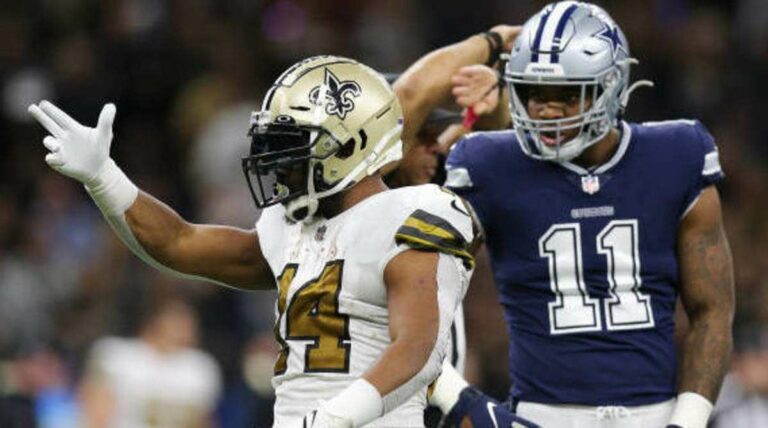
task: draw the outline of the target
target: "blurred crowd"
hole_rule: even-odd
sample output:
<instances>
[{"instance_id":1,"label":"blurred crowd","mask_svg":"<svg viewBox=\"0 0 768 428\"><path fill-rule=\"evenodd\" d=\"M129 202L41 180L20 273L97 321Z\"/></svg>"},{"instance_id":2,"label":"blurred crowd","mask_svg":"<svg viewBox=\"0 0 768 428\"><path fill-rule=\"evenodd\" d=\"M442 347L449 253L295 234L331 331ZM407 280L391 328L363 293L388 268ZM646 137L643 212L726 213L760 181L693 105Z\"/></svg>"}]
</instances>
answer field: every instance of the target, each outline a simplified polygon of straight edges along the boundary
<instances>
[{"instance_id":1,"label":"blurred crowd","mask_svg":"<svg viewBox=\"0 0 768 428\"><path fill-rule=\"evenodd\" d=\"M2 3L0 27L0 427L26 426L35 418L40 427L75 427L99 411L87 389L98 379L116 382L100 362L110 347L135 345L161 356L164 348L147 331L147 323L161 311L156 302L176 301L185 317L186 337L169 339L180 349L198 349L209 380L198 409L209 419L198 426L247 427L271 425L272 391L269 383L276 347L271 338L274 296L270 292L243 293L207 284L176 280L150 270L121 245L78 184L50 171L44 162L43 132L25 111L29 103L51 99L74 117L92 126L104 101L118 104L112 156L141 188L169 203L188 220L251 227L258 217L242 175L239 159L248 151L247 124L250 111L258 107L261 95L285 67L306 56L327 53L351 56L387 73L402 71L423 53L502 23L520 23L547 2L491 0L479 3L454 0L330 0L321 2L305 0L30 0ZM727 179L721 190L725 220L734 256L737 288L736 345L724 417L742 404L739 398L768 396L768 162L768 120L762 117L762 100L768 98L768 4L761 0L716 1L643 0L630 2L601 1L626 32L634 56L641 60L632 77L651 79L657 86L636 93L627 115L634 122L699 117L716 137ZM467 296L468 377L497 397L506 396L506 338L500 310L494 314L495 292L487 276Z\"/></svg>"}]
</instances>

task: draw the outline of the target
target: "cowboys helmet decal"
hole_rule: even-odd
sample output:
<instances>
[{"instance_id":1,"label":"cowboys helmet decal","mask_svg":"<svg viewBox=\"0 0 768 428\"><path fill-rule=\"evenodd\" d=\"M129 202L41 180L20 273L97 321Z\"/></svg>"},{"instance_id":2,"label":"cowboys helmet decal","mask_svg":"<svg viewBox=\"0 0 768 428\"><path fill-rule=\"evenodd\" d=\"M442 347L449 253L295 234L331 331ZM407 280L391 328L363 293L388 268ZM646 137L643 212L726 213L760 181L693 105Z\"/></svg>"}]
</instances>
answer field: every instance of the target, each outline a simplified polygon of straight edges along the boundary
<instances>
[{"instance_id":1,"label":"cowboys helmet decal","mask_svg":"<svg viewBox=\"0 0 768 428\"><path fill-rule=\"evenodd\" d=\"M345 119L346 115L356 107L352 97L359 97L362 91L357 82L351 80L341 81L327 68L325 68L324 83L313 88L310 92L309 97L309 101L313 104L318 106L325 105L325 112L329 115L337 115L341 120ZM321 95L321 89L324 93L324 99L320 99Z\"/></svg>"},{"instance_id":2,"label":"cowboys helmet decal","mask_svg":"<svg viewBox=\"0 0 768 428\"><path fill-rule=\"evenodd\" d=\"M621 51L625 55L629 54L620 36L618 26L612 24L608 22L603 21L603 28L592 36L607 42L610 45L613 58L616 59Z\"/></svg>"}]
</instances>

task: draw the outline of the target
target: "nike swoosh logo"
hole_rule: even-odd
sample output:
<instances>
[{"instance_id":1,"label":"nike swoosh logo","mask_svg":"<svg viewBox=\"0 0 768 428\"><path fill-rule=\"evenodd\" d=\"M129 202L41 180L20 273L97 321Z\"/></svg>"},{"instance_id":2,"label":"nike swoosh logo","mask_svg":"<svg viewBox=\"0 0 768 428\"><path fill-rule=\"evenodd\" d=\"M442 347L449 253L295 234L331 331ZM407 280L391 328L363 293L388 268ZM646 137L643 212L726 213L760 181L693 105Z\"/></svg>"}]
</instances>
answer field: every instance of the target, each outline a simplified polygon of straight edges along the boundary
<instances>
[{"instance_id":1,"label":"nike swoosh logo","mask_svg":"<svg viewBox=\"0 0 768 428\"><path fill-rule=\"evenodd\" d=\"M315 418L316 418L317 410L313 410L311 414L306 416L305 417L303 421L303 427L305 428L309 428L313 426ZM308 419L311 417L311 420Z\"/></svg>"},{"instance_id":2,"label":"nike swoosh logo","mask_svg":"<svg viewBox=\"0 0 768 428\"><path fill-rule=\"evenodd\" d=\"M491 402L487 402L486 406L489 414L494 428L499 428L497 420L494 411L495 406L497 405Z\"/></svg>"},{"instance_id":3,"label":"nike swoosh logo","mask_svg":"<svg viewBox=\"0 0 768 428\"><path fill-rule=\"evenodd\" d=\"M457 204L457 199L453 199L451 202L451 207L458 211L459 212L467 216L467 217L471 217L469 213L464 210L461 209Z\"/></svg>"}]
</instances>

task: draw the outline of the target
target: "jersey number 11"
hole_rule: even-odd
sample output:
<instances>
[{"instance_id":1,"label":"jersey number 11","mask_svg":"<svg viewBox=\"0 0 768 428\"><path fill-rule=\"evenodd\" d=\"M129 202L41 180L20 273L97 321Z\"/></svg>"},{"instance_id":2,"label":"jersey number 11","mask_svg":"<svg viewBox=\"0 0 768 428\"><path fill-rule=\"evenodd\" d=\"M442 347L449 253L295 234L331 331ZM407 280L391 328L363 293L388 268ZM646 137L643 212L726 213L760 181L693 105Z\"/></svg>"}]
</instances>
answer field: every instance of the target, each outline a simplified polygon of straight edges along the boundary
<instances>
[{"instance_id":1,"label":"jersey number 11","mask_svg":"<svg viewBox=\"0 0 768 428\"><path fill-rule=\"evenodd\" d=\"M607 224L596 237L597 253L604 255L607 260L608 299L591 298L585 285L582 257L581 229L579 223L554 224L539 240L539 252L541 257L548 259L551 291L555 294L555 300L548 305L551 334L564 334L580 332L601 331L603 323L599 306L602 300L606 329L610 331L649 328L654 326L654 321L650 296L641 292L640 262L638 246L638 221L634 220L614 220Z\"/></svg>"}]
</instances>

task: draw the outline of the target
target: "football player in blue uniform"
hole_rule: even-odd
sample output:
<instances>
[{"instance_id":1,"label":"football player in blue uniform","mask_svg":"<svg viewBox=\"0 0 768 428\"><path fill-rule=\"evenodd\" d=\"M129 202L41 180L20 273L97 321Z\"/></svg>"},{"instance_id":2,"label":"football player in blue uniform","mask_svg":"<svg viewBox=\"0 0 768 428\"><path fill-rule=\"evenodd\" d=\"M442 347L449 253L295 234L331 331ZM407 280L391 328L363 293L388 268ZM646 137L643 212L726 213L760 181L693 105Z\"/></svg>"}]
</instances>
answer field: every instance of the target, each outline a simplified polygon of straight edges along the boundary
<instances>
[{"instance_id":1,"label":"football player in blue uniform","mask_svg":"<svg viewBox=\"0 0 768 428\"><path fill-rule=\"evenodd\" d=\"M643 81L630 85L629 68L634 62L622 31L604 10L591 4L566 1L548 5L527 22L511 51L506 70L513 130L472 134L456 144L447 161L447 186L471 202L486 232L487 246L510 337L509 364L512 383L510 405L519 415L546 427L705 427L729 362L734 301L731 256L721 217L720 200L715 186L723 177L714 139L699 121L685 120L638 124L621 120L630 94ZM450 412L455 424L470 419L475 426L502 426L499 407L445 367L431 400ZM690 321L679 369L676 362L674 314L678 296Z\"/></svg>"}]
</instances>

